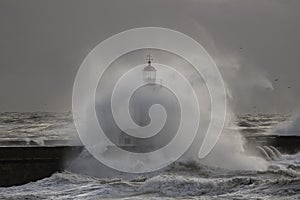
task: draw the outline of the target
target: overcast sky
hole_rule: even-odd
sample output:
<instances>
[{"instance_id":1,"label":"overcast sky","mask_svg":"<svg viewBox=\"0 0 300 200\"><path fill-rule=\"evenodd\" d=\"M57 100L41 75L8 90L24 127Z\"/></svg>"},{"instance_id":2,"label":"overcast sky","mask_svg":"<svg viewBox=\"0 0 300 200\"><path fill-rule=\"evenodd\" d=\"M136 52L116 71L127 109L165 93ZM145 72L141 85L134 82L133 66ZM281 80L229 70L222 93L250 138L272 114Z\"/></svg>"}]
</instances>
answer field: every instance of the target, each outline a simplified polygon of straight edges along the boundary
<instances>
[{"instance_id":1,"label":"overcast sky","mask_svg":"<svg viewBox=\"0 0 300 200\"><path fill-rule=\"evenodd\" d=\"M77 71L85 56L99 43L108 37L119 32L136 27L151 26L156 26L174 29L189 35L201 43L208 51L216 61L223 75L228 87L233 107L236 112L289 112L299 107L300 93L300 67L299 63L300 55L300 0L184 0L134 0L109 0L105 1L97 0L28 0L24 1L16 0L0 0L0 111L66 111L71 110L71 100L73 82Z\"/></svg>"}]
</instances>

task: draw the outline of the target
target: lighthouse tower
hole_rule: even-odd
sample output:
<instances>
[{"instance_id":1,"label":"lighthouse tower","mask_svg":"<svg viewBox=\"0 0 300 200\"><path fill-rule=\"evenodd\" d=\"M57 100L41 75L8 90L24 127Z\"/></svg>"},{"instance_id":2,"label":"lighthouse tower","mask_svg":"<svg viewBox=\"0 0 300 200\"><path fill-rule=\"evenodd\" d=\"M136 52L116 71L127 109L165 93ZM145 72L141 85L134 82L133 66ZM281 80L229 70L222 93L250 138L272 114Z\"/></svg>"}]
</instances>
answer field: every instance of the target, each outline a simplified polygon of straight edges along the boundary
<instances>
[{"instance_id":1,"label":"lighthouse tower","mask_svg":"<svg viewBox=\"0 0 300 200\"><path fill-rule=\"evenodd\" d=\"M148 152L156 150L163 147L165 145L173 138L173 134L177 132L178 127L180 123L180 106L176 97L172 92L172 91L165 87L162 87L161 82L162 80L158 81L157 74L158 70L152 65L152 60L151 55L147 55L147 63L145 67L141 70L141 75L143 80L146 84L136 90L132 95L130 100L129 109L132 120L138 125L142 127L146 126L152 122L149 116L149 111L152 105L158 104L162 106L166 111L168 116L165 124L161 131L154 136L153 137L145 138L134 137L127 134L126 131L120 131L117 138L116 142L118 146L129 151L141 153L142 152Z\"/></svg>"},{"instance_id":2,"label":"lighthouse tower","mask_svg":"<svg viewBox=\"0 0 300 200\"><path fill-rule=\"evenodd\" d=\"M143 70L143 80L148 83L151 84L156 84L156 72L157 70L151 65L151 61L153 60L151 56L152 55L147 55L147 60L148 64Z\"/></svg>"}]
</instances>

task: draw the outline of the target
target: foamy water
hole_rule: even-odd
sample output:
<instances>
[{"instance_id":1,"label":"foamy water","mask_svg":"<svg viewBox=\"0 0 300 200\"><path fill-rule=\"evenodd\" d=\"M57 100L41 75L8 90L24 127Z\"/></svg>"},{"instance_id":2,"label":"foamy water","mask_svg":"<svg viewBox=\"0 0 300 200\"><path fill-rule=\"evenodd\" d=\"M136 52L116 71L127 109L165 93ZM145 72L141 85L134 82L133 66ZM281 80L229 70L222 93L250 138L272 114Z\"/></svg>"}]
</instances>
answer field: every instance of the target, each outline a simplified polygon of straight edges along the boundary
<instances>
[{"instance_id":1,"label":"foamy water","mask_svg":"<svg viewBox=\"0 0 300 200\"><path fill-rule=\"evenodd\" d=\"M207 167L194 162L179 163L175 163L159 174L151 176L138 176L134 178L125 178L127 177L108 179L98 178L81 175L69 172L57 173L48 178L36 182L30 183L20 186L0 189L0 197L4 198L21 199L37 199L41 198L52 199L88 199L103 198L126 199L140 199L151 198L155 199L178 198L197 198L216 199L220 198L227 199L300 199L300 154L291 156L289 155L284 156L282 160L271 163L269 169L265 171L232 171L223 169Z\"/></svg>"},{"instance_id":2,"label":"foamy water","mask_svg":"<svg viewBox=\"0 0 300 200\"><path fill-rule=\"evenodd\" d=\"M193 161L177 162L158 172L140 175L129 175L120 173L109 178L98 178L68 171L53 174L51 177L23 185L6 188L0 188L0 198L9 199L100 199L104 198L111 199L171 199L175 198L186 199L276 199L300 199L300 153L292 155L284 155L275 161L267 161L268 165L267 169L263 170L232 170L208 166L198 161ZM4 114L0 115L0 137L5 139L10 138L37 139L41 138L48 139L71 138L75 136L74 131L75 131L70 114L26 114L22 114L23 120L17 112L13 114ZM237 123L239 126L234 128L242 130L243 134L265 134L271 131L273 126L285 120L287 116L271 115L243 115L238 118Z\"/></svg>"}]
</instances>

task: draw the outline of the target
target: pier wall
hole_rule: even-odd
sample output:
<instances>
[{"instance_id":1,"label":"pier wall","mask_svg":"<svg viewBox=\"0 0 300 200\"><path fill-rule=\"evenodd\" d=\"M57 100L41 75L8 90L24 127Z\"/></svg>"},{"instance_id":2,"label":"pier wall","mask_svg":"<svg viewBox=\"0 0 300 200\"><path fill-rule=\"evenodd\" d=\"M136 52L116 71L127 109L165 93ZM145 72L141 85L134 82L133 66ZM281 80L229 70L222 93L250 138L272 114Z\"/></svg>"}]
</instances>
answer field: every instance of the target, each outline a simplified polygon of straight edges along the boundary
<instances>
[{"instance_id":1,"label":"pier wall","mask_svg":"<svg viewBox=\"0 0 300 200\"><path fill-rule=\"evenodd\" d=\"M64 169L64 161L79 154L83 147L79 146L7 146L5 147L0 147L0 186L2 187L22 184L48 177L55 172L60 171Z\"/></svg>"}]
</instances>

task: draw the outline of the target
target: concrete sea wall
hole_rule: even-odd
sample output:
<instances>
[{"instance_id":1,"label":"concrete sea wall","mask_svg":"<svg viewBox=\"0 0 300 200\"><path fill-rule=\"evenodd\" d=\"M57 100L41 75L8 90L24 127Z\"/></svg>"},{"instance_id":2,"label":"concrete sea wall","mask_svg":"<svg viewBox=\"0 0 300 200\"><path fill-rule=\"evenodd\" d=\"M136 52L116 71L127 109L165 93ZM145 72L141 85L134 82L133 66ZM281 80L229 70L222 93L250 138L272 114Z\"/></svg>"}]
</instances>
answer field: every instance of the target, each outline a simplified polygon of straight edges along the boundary
<instances>
[{"instance_id":1,"label":"concrete sea wall","mask_svg":"<svg viewBox=\"0 0 300 200\"><path fill-rule=\"evenodd\" d=\"M50 176L55 172L60 171L64 169L64 163L65 159L73 157L79 154L83 147L79 146L2 146L0 149L0 187L7 186L18 185L41 179Z\"/></svg>"}]
</instances>

